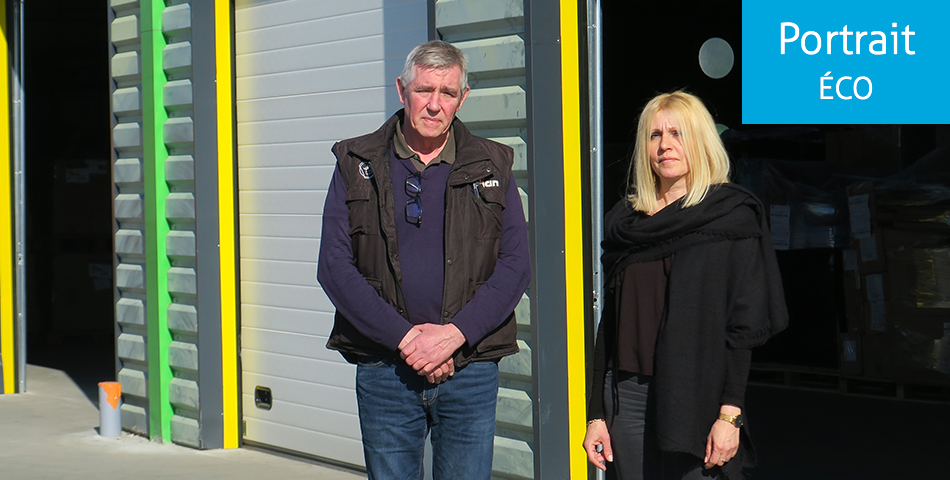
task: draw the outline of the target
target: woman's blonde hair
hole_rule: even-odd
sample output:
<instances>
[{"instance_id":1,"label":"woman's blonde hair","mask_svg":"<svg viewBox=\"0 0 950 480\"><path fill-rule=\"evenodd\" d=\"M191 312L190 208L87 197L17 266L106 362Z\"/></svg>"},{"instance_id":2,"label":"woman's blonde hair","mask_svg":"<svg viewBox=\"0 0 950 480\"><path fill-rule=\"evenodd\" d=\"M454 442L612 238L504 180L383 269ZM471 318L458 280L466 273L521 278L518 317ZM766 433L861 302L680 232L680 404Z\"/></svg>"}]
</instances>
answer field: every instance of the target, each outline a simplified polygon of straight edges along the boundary
<instances>
[{"instance_id":1,"label":"woman's blonde hair","mask_svg":"<svg viewBox=\"0 0 950 480\"><path fill-rule=\"evenodd\" d=\"M712 185L728 182L730 167L728 156L719 136L712 116L698 97L680 90L656 96L646 104L639 118L635 149L629 168L627 197L635 210L652 213L657 205L657 195L659 180L652 169L650 158L652 124L657 113L662 111L667 113L676 127L681 139L689 168L687 179L687 193L682 207L690 207L701 202Z\"/></svg>"}]
</instances>

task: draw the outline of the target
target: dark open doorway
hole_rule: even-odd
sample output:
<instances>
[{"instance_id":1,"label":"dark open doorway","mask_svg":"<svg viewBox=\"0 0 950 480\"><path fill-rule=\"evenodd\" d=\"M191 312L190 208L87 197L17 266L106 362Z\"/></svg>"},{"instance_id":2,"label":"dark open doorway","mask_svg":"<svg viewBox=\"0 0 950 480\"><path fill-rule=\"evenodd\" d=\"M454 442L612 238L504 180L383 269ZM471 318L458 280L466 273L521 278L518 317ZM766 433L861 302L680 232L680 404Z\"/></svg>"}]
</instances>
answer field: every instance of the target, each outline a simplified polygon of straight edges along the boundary
<instances>
[{"instance_id":1,"label":"dark open doorway","mask_svg":"<svg viewBox=\"0 0 950 480\"><path fill-rule=\"evenodd\" d=\"M110 159L108 3L94 0L38 0L24 5L24 62L26 253L27 303L27 363L65 370L92 400L96 396L96 382L115 379L112 262L111 170Z\"/></svg>"},{"instance_id":2,"label":"dark open doorway","mask_svg":"<svg viewBox=\"0 0 950 480\"><path fill-rule=\"evenodd\" d=\"M946 473L940 453L950 448L945 432L950 426L950 376L945 368L917 363L907 372L933 374L922 381L885 370L902 359L876 347L904 330L889 327L886 333L853 327L853 316L846 308L846 278L853 284L855 272L845 275L844 250L851 249L848 226L835 230L834 226L848 222L848 198L844 192L850 176L880 179L904 170L923 159L931 162L919 168L934 177L948 178L947 159L928 153L948 143L946 127L930 125L746 125L742 123L742 2L738 0L709 0L660 5L643 2L603 2L604 209L610 209L622 196L640 110L653 95L682 88L701 97L717 123L728 128L722 137L734 162L734 180L753 190L767 204L780 204L814 214L792 227L790 249L778 251L790 317L790 328L753 353L754 366L746 406L761 465L749 474L755 478L772 479L799 478L939 478ZM735 62L731 72L721 78L711 78L700 68L701 45L715 36L731 44ZM864 342L857 373L842 368L842 337L855 334ZM934 338L924 337L914 355L923 352L935 357ZM901 412L900 420L880 422L875 411ZM918 234L910 225L885 226L900 233ZM925 293L948 299L946 287ZM891 444L893 452L877 454L881 444ZM946 240L946 225L926 225L939 230ZM921 233L920 243L934 235ZM935 251L917 246L917 252ZM797 246L795 234L803 234Z\"/></svg>"}]
</instances>

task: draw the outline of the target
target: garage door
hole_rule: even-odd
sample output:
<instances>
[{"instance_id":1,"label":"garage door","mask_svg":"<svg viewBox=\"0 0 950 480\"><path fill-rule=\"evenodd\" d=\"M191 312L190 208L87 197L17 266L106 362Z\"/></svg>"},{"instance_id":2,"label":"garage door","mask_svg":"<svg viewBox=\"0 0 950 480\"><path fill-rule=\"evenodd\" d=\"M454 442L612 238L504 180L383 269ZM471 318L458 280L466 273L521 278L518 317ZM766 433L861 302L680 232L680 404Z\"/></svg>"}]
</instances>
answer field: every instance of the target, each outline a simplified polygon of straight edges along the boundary
<instances>
[{"instance_id":1,"label":"garage door","mask_svg":"<svg viewBox=\"0 0 950 480\"><path fill-rule=\"evenodd\" d=\"M329 149L335 141L374 130L400 106L393 85L409 49L427 39L427 5L425 1L353 0L338 2L303 0L238 0L235 5L237 126L240 214L242 391L245 440L354 465L363 465L354 388L355 369L323 346L332 325L333 307L315 279L323 205L334 162ZM266 401L259 407L256 394Z\"/></svg>"}]
</instances>

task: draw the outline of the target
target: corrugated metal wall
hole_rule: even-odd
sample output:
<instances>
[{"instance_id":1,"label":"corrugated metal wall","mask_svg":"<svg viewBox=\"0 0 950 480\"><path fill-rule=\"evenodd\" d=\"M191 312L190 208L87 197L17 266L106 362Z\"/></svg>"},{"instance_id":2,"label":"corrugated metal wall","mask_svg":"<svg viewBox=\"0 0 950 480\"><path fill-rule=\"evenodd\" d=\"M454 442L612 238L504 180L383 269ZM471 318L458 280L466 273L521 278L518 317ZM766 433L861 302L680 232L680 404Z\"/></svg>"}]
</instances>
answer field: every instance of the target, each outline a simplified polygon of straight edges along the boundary
<instances>
[{"instance_id":1,"label":"corrugated metal wall","mask_svg":"<svg viewBox=\"0 0 950 480\"><path fill-rule=\"evenodd\" d=\"M162 31L167 43L162 52L162 67L168 81L163 87L162 98L168 118L162 127L165 146L168 152L164 167L169 193L165 200L165 217L170 227L165 244L171 267L167 274L167 282L171 303L167 310L167 320L172 339L168 349L168 360L173 376L169 384L168 398L174 413L171 419L171 441L200 448L199 432L198 335L196 239L196 220L194 158L195 152L191 26L192 19L190 2L168 0L161 16Z\"/></svg>"},{"instance_id":2,"label":"corrugated metal wall","mask_svg":"<svg viewBox=\"0 0 950 480\"><path fill-rule=\"evenodd\" d=\"M436 5L436 29L440 38L454 44L469 56L469 80L472 90L459 116L475 134L509 145L515 150L515 172L526 216L528 212L526 142L527 137L524 20L523 0L437 0ZM534 478L531 345L530 300L526 293L516 310L519 327L520 353L504 359L500 364L501 379L498 402L493 475L499 478Z\"/></svg>"},{"instance_id":3,"label":"corrugated metal wall","mask_svg":"<svg viewBox=\"0 0 950 480\"><path fill-rule=\"evenodd\" d=\"M335 141L375 130L400 106L394 85L409 49L427 39L427 2L415 0L359 0L336 2L238 0L235 9L242 318L243 408L246 440L356 465L363 465L354 386L355 368L324 346L333 321L333 307L315 280L323 204L335 161L329 149ZM271 388L274 403L270 411L255 406L254 392L257 385Z\"/></svg>"},{"instance_id":4,"label":"corrugated metal wall","mask_svg":"<svg viewBox=\"0 0 950 480\"><path fill-rule=\"evenodd\" d=\"M203 324L210 329L203 343L211 354L205 361L208 373L199 391L199 277L197 239L195 153L195 77L192 27L193 15L190 2L181 0L111 0L111 24L113 96L114 197L118 379L123 385L122 428L154 438L200 448L221 447L221 359L219 275L216 248L205 249L204 262ZM198 82L207 94L203 99L205 163L211 165L200 182L207 193L203 229L212 246L217 243L216 138L214 131L214 67ZM213 11L205 8L200 49L206 57L214 58ZM205 390L211 395L204 406L199 398Z\"/></svg>"},{"instance_id":5,"label":"corrugated metal wall","mask_svg":"<svg viewBox=\"0 0 950 480\"><path fill-rule=\"evenodd\" d=\"M140 20L139 0L110 0L114 18L109 32L114 52L111 58L113 128L113 163L116 272L116 301L118 380L123 383L122 428L148 436L147 347L145 264L145 222L143 160L144 156L143 127Z\"/></svg>"}]
</instances>

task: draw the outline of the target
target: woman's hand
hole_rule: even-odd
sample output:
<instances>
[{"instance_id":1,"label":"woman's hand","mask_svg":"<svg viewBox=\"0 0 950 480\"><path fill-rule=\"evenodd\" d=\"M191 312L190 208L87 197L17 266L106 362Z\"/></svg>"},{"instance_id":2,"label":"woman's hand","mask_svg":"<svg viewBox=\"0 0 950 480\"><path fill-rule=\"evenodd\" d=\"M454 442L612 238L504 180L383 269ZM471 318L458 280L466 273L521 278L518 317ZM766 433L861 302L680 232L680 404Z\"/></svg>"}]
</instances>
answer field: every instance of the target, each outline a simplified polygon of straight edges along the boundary
<instances>
[{"instance_id":1,"label":"woman's hand","mask_svg":"<svg viewBox=\"0 0 950 480\"><path fill-rule=\"evenodd\" d=\"M609 434L604 420L594 420L588 424L585 438L583 445L590 462L600 469L606 471L605 461L613 462L613 457ZM603 447L601 452L597 452L597 446Z\"/></svg>"},{"instance_id":2,"label":"woman's hand","mask_svg":"<svg viewBox=\"0 0 950 480\"><path fill-rule=\"evenodd\" d=\"M704 460L705 464L704 468L709 469L716 465L722 466L736 455L738 450L740 429L727 421L716 419L707 438L707 442ZM737 415L741 413L740 408L730 405L722 405L720 412L727 415Z\"/></svg>"}]
</instances>

